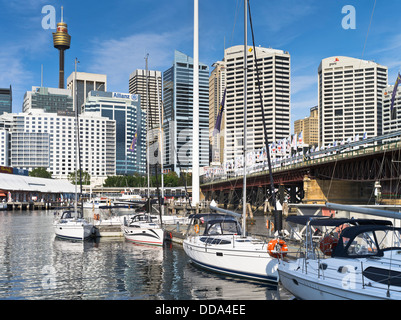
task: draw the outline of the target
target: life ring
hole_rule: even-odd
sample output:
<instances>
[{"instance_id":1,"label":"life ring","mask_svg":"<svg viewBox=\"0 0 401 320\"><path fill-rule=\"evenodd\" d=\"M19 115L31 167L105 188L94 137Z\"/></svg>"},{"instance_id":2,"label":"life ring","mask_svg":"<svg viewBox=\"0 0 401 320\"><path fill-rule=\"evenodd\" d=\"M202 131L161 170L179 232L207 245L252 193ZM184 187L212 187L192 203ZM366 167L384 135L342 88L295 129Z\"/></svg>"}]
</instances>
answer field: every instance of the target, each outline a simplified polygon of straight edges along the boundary
<instances>
[{"instance_id":1,"label":"life ring","mask_svg":"<svg viewBox=\"0 0 401 320\"><path fill-rule=\"evenodd\" d=\"M266 222L266 226L267 230L271 230L273 233L274 229L274 223L272 221L268 220Z\"/></svg>"},{"instance_id":2,"label":"life ring","mask_svg":"<svg viewBox=\"0 0 401 320\"><path fill-rule=\"evenodd\" d=\"M199 231L200 229L198 224L196 224L195 223L194 228L195 233L199 233Z\"/></svg>"},{"instance_id":3,"label":"life ring","mask_svg":"<svg viewBox=\"0 0 401 320\"><path fill-rule=\"evenodd\" d=\"M319 245L320 249L324 255L331 256L334 249L337 245L338 243L338 239L331 235L327 235L321 239Z\"/></svg>"},{"instance_id":4,"label":"life ring","mask_svg":"<svg viewBox=\"0 0 401 320\"><path fill-rule=\"evenodd\" d=\"M94 214L94 220L100 220L100 215L98 214Z\"/></svg>"},{"instance_id":5,"label":"life ring","mask_svg":"<svg viewBox=\"0 0 401 320\"><path fill-rule=\"evenodd\" d=\"M280 239L276 239L272 240L268 243L267 250L270 256L274 258L282 258L286 256L288 251L288 247L285 241ZM278 249L277 251L277 247L279 247Z\"/></svg>"}]
</instances>

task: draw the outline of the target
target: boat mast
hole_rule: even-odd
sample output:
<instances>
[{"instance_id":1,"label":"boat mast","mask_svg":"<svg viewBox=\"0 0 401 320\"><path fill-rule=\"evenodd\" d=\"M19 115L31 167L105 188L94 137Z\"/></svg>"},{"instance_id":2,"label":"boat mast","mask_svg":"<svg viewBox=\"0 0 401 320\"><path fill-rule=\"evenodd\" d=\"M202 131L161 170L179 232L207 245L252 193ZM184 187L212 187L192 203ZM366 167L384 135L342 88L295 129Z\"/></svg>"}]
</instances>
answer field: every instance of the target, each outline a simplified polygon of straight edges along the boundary
<instances>
[{"instance_id":1,"label":"boat mast","mask_svg":"<svg viewBox=\"0 0 401 320\"><path fill-rule=\"evenodd\" d=\"M150 117L148 87L148 58L149 54L147 54L145 58L146 79L146 115L147 113L146 121L147 125L146 142L146 148L147 168L147 196L148 210L147 210L150 215L151 211L150 190L150 179L149 148L149 125Z\"/></svg>"},{"instance_id":2,"label":"boat mast","mask_svg":"<svg viewBox=\"0 0 401 320\"><path fill-rule=\"evenodd\" d=\"M196 208L196 206L199 202L199 192L200 194L199 185L199 47L198 16L198 0L194 0L194 30L193 59L193 123L192 152L193 161L192 166L192 206Z\"/></svg>"},{"instance_id":3,"label":"boat mast","mask_svg":"<svg viewBox=\"0 0 401 320\"><path fill-rule=\"evenodd\" d=\"M163 162L163 134L162 127L163 117L163 113L161 109L163 105L160 101L159 88L159 80L156 74L157 99L158 101L158 107L159 129L159 140L160 160L161 182L161 199L159 199L160 209L160 215L163 216L164 214L164 178L163 169L164 171Z\"/></svg>"},{"instance_id":4,"label":"boat mast","mask_svg":"<svg viewBox=\"0 0 401 320\"><path fill-rule=\"evenodd\" d=\"M243 175L243 206L242 229L242 236L245 237L247 232L245 231L246 225L246 202L247 204L246 197L246 169L247 171L246 162L246 155L247 133L247 0L244 0L244 49L243 47L244 53L244 87L243 85L244 91L244 102L243 134L243 170L244 168Z\"/></svg>"},{"instance_id":5,"label":"boat mast","mask_svg":"<svg viewBox=\"0 0 401 320\"><path fill-rule=\"evenodd\" d=\"M76 124L75 128L76 138L76 149L78 152L78 157L76 157L76 161L75 182L75 201L74 208L76 213L77 211L77 204L78 200L77 191L77 170L79 170L80 188L81 205L79 217L83 218L83 213L82 192L82 177L81 162L80 160L81 156L80 147L79 124L78 107L77 82L76 77L77 79L77 63L80 63L79 62L76 57L75 60L75 75L74 73L75 81L75 110Z\"/></svg>"}]
</instances>

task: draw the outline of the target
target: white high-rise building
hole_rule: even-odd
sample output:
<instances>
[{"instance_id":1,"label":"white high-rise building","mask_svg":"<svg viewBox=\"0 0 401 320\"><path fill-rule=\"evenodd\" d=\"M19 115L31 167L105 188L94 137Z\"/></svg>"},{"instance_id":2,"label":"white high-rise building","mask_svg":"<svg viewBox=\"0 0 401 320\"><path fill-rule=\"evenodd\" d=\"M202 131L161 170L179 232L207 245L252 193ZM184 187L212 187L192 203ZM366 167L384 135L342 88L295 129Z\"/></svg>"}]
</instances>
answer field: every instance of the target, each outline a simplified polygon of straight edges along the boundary
<instances>
[{"instance_id":1,"label":"white high-rise building","mask_svg":"<svg viewBox=\"0 0 401 320\"><path fill-rule=\"evenodd\" d=\"M269 143L290 137L290 54L284 51L268 48L256 47L256 56L258 60L259 76L263 100L263 105L268 138ZM224 58L226 69L226 115L224 147L225 153L224 159L228 161L243 154L243 140L244 130L243 126L244 108L243 104L244 100L244 50L243 45L226 48ZM248 69L247 78L247 150L260 149L265 145L262 113L260 103L256 70L253 48L249 46L247 54L247 65Z\"/></svg>"},{"instance_id":2,"label":"white high-rise building","mask_svg":"<svg viewBox=\"0 0 401 320\"><path fill-rule=\"evenodd\" d=\"M73 98L73 109L74 111L77 104L79 113L81 113L82 107L86 102L88 95L90 91L107 91L107 76L104 74L98 74L83 72L76 72L76 83L77 89L76 91L74 83L75 72L72 72L67 79L67 89L71 90L71 94ZM77 102L76 100L77 95Z\"/></svg>"},{"instance_id":3,"label":"white high-rise building","mask_svg":"<svg viewBox=\"0 0 401 320\"><path fill-rule=\"evenodd\" d=\"M319 96L318 100L319 118L319 146L327 146L335 141L339 142L348 140L348 138L354 139L359 134L361 138L365 132L369 138L382 134L382 110L380 101L382 95L382 91L387 85L387 67L383 66L371 61L368 61L342 56L323 59L318 69L318 88Z\"/></svg>"},{"instance_id":4,"label":"white high-rise building","mask_svg":"<svg viewBox=\"0 0 401 320\"><path fill-rule=\"evenodd\" d=\"M76 162L78 155L76 148L75 117L71 116L61 116L54 113L47 113L39 109L32 109L30 113L6 114L0 116L0 123L12 123L9 130L11 138L10 166L22 169L30 169L43 167L52 173L53 178L67 179L69 174L77 169ZM81 168L90 174L94 183L100 183L109 175L115 175L116 168L115 159L115 121L102 116L98 113L90 112L79 116L80 134Z\"/></svg>"},{"instance_id":5,"label":"white high-rise building","mask_svg":"<svg viewBox=\"0 0 401 320\"><path fill-rule=\"evenodd\" d=\"M159 128L159 109L162 104L162 75L161 71L148 70L148 77L146 74L146 70L138 69L131 73L129 79L129 94L137 94L141 97L140 101L142 110L148 115L148 126L149 130L155 128ZM146 84L149 84L147 89ZM147 97L149 97L149 103L148 101Z\"/></svg>"},{"instance_id":6,"label":"white high-rise building","mask_svg":"<svg viewBox=\"0 0 401 320\"><path fill-rule=\"evenodd\" d=\"M222 116L220 128L220 133L214 133L214 129L217 121L220 107L223 98L226 85L226 76L225 65L224 61L219 61L213 64L215 68L213 69L209 78L209 140L210 146L211 160L210 158L212 164L224 162L224 138L225 126L224 128L225 120L225 112L222 112Z\"/></svg>"}]
</instances>

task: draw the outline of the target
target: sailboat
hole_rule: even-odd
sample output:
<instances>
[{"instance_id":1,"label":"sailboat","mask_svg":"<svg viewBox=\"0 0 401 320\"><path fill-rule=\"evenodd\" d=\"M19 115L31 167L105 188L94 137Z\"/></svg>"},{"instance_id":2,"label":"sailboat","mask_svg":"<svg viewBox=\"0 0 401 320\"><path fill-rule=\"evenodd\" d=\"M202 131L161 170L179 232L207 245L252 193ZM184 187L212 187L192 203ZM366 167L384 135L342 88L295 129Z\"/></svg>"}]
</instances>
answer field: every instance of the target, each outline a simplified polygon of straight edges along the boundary
<instances>
[{"instance_id":1,"label":"sailboat","mask_svg":"<svg viewBox=\"0 0 401 320\"><path fill-rule=\"evenodd\" d=\"M149 147L147 145L148 170L148 193L147 206L148 212L143 214L141 213L135 215L128 220L124 219L121 229L126 240L139 244L145 244L149 245L162 246L164 242L164 231L161 225L162 222L159 224L154 220L150 214L151 209L150 188L149 152ZM148 87L148 56L146 56L146 92L148 107L147 109L150 110L149 106ZM149 134L149 121L150 115L147 118L147 134Z\"/></svg>"},{"instance_id":2,"label":"sailboat","mask_svg":"<svg viewBox=\"0 0 401 320\"><path fill-rule=\"evenodd\" d=\"M280 260L278 269L281 283L283 287L299 299L306 300L401 300L401 228L394 227L390 219L401 219L401 213L382 210L344 205L327 203L326 208L347 211L384 217L385 219L334 218L322 216L294 216L286 218L288 222L306 226L306 237L299 255L297 259L292 261Z\"/></svg>"},{"instance_id":3,"label":"sailboat","mask_svg":"<svg viewBox=\"0 0 401 320\"><path fill-rule=\"evenodd\" d=\"M232 276L261 281L265 281L276 284L279 280L277 269L278 263L277 257L286 255L287 245L281 240L275 239L268 243L264 241L246 235L246 124L246 100L247 88L246 83L247 75L247 0L245 0L244 13L245 26L244 53L244 144L244 177L242 227L237 220L241 215L233 212L215 207L210 208L225 214L195 214L191 216L191 223L188 228L186 238L183 242L183 248L187 255L194 264L211 271L226 274ZM193 187L193 194L198 191ZM193 163L199 160L194 157ZM194 82L197 80L194 75ZM196 116L194 113L194 120Z\"/></svg>"},{"instance_id":4,"label":"sailboat","mask_svg":"<svg viewBox=\"0 0 401 320\"><path fill-rule=\"evenodd\" d=\"M56 219L53 224L56 237L64 239L73 240L84 240L94 235L95 230L93 224L89 222L83 218L83 214L82 205L79 211L77 205L78 200L77 191L77 171L76 169L75 178L75 193L74 210L64 211L59 219ZM76 104L75 110L76 122L75 126L76 138L76 149L79 153L79 126L78 109ZM80 167L80 157L79 154L76 158L76 166L78 169L78 162ZM80 177L81 193L82 195L82 190L81 169L79 167L80 173ZM75 80L76 78L77 59L75 59ZM76 83L75 86L76 89Z\"/></svg>"}]
</instances>

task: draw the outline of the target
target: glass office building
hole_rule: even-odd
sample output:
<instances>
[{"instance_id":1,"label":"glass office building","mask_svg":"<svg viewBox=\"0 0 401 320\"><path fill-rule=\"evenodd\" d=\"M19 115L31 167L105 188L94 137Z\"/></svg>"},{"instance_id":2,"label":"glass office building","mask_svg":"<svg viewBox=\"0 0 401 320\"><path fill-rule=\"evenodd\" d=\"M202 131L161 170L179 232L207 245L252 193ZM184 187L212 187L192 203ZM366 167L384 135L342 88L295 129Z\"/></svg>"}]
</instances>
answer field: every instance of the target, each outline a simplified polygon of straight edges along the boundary
<instances>
[{"instance_id":1,"label":"glass office building","mask_svg":"<svg viewBox=\"0 0 401 320\"><path fill-rule=\"evenodd\" d=\"M193 58L175 50L173 66L163 73L163 87L164 117L163 121L165 148L165 164L164 168L178 173L181 171L192 171L192 151L193 119ZM206 64L199 63L199 167L209 166L209 68Z\"/></svg>"},{"instance_id":2,"label":"glass office building","mask_svg":"<svg viewBox=\"0 0 401 320\"><path fill-rule=\"evenodd\" d=\"M9 113L13 112L12 111L12 88L10 84L10 88L0 88L0 115L6 112Z\"/></svg>"},{"instance_id":3,"label":"glass office building","mask_svg":"<svg viewBox=\"0 0 401 320\"><path fill-rule=\"evenodd\" d=\"M140 95L113 92L91 91L84 106L84 112L100 112L102 116L116 121L116 175L131 175L135 173L146 174L146 115L145 111L141 110L140 103ZM136 133L137 138L134 151L129 150Z\"/></svg>"},{"instance_id":4,"label":"glass office building","mask_svg":"<svg viewBox=\"0 0 401 320\"><path fill-rule=\"evenodd\" d=\"M73 99L71 95L71 91L68 89L53 88L43 87L39 87L33 86L31 91L26 92L24 96L23 109L24 113L31 111L33 109L40 109L45 111L43 112L54 113L60 112L64 114L73 112Z\"/></svg>"}]
</instances>

